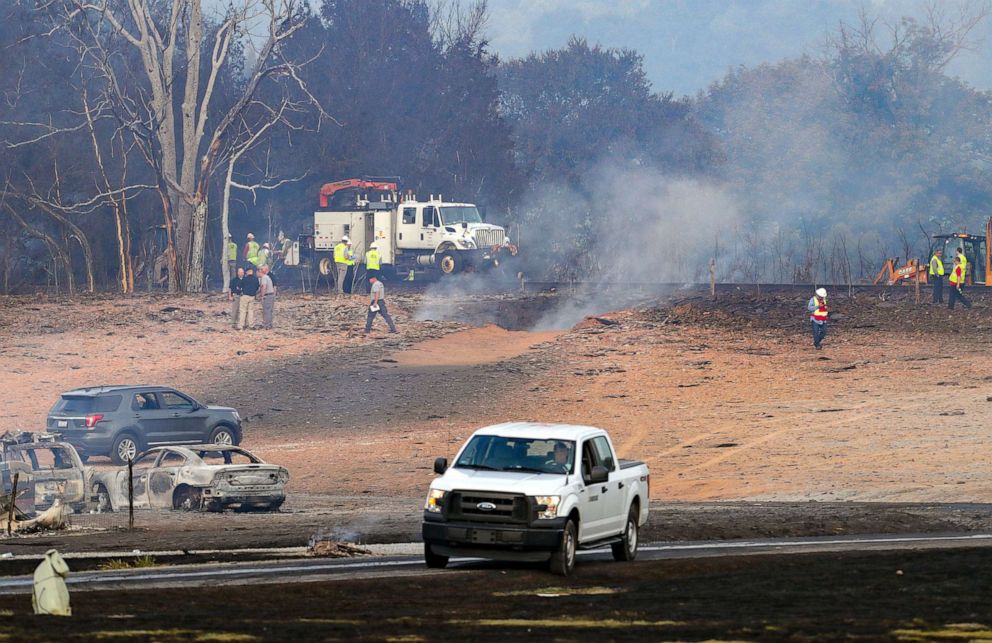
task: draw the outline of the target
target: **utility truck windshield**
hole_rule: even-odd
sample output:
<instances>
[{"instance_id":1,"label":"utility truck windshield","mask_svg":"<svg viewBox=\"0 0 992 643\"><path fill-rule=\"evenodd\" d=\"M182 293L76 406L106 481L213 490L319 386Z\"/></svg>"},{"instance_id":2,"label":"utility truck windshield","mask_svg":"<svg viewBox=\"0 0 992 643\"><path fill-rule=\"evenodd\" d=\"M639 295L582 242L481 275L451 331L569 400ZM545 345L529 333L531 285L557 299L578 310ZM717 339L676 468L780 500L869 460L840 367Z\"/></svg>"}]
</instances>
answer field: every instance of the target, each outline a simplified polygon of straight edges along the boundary
<instances>
[{"instance_id":1,"label":"utility truck windshield","mask_svg":"<svg viewBox=\"0 0 992 643\"><path fill-rule=\"evenodd\" d=\"M455 468L500 471L519 471L536 473L567 474L573 471L575 447L574 441L537 439L486 435L477 435L471 439L454 465Z\"/></svg>"},{"instance_id":2,"label":"utility truck windshield","mask_svg":"<svg viewBox=\"0 0 992 643\"><path fill-rule=\"evenodd\" d=\"M444 225L454 225L462 223L482 223L482 219L476 207L474 206L445 206L440 208L442 219Z\"/></svg>"}]
</instances>

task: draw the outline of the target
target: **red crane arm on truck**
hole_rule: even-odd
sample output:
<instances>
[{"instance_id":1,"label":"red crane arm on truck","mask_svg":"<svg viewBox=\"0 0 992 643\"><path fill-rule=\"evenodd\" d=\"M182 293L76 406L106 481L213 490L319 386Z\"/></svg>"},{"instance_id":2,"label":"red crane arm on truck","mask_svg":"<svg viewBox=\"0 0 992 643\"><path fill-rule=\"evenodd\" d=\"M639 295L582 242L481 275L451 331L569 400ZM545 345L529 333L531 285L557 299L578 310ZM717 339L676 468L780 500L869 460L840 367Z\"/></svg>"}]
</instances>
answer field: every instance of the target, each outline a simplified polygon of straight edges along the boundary
<instances>
[{"instance_id":1,"label":"red crane arm on truck","mask_svg":"<svg viewBox=\"0 0 992 643\"><path fill-rule=\"evenodd\" d=\"M370 181L358 179L350 179L335 182L327 183L321 186L319 194L319 202L321 208L328 208L330 197L335 193L343 189L353 188L379 190L398 191L398 186L396 182L390 182Z\"/></svg>"}]
</instances>

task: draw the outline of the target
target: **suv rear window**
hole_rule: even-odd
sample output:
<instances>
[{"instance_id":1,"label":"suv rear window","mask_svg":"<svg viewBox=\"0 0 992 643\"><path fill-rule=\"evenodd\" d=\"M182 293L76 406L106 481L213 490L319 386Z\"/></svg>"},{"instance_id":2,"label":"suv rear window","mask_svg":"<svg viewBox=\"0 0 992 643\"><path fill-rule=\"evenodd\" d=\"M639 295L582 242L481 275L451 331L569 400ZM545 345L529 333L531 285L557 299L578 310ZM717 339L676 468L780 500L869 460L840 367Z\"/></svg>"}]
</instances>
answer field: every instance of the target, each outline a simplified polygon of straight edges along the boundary
<instances>
[{"instance_id":1,"label":"suv rear window","mask_svg":"<svg viewBox=\"0 0 992 643\"><path fill-rule=\"evenodd\" d=\"M71 414L78 413L83 414L112 412L117 410L122 400L122 395L92 396L67 396L63 395L55 410L58 413Z\"/></svg>"}]
</instances>

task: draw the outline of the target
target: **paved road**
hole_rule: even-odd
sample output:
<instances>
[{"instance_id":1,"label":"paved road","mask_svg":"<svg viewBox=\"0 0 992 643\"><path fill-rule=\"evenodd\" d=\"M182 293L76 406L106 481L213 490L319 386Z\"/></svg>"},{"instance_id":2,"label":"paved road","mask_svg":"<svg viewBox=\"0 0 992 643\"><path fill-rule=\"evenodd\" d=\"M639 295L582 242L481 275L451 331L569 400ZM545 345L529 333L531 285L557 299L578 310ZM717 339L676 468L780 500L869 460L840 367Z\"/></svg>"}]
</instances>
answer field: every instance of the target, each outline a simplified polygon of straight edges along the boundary
<instances>
[{"instance_id":1,"label":"paved road","mask_svg":"<svg viewBox=\"0 0 992 643\"><path fill-rule=\"evenodd\" d=\"M503 564L475 559L453 559L448 570L427 570L419 555L376 557L372 559L302 559L275 561L172 566L153 568L72 573L68 580L70 591L139 589L145 588L269 582L308 581L418 575L466 571ZM904 549L931 549L973 547L992 547L992 534L882 535L691 542L651 543L640 547L639 560L679 559L767 554L789 554L848 551L884 551ZM27 594L31 592L32 580L30 576L0 577L0 594ZM609 550L580 551L580 560L584 562L610 560Z\"/></svg>"}]
</instances>

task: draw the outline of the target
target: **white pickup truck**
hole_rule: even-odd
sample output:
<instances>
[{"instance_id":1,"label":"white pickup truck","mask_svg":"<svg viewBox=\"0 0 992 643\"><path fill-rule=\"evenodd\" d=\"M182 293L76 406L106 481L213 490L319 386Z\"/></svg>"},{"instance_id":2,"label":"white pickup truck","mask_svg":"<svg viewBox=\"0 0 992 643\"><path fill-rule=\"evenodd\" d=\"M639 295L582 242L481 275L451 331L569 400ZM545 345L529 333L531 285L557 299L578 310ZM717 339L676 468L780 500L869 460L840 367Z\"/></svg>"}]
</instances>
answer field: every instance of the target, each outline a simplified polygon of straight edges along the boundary
<instances>
[{"instance_id":1,"label":"white pickup truck","mask_svg":"<svg viewBox=\"0 0 992 643\"><path fill-rule=\"evenodd\" d=\"M434 471L441 475L431 483L425 506L422 529L427 567L444 568L450 557L480 557L505 560L548 561L551 571L566 576L574 569L577 550L611 545L614 558L619 561L633 560L637 552L639 527L646 522L649 509L649 471L645 463L617 459L610 437L601 429L586 426L518 422L495 425L478 430L466 442L449 468L446 458L435 459Z\"/></svg>"}]
</instances>

